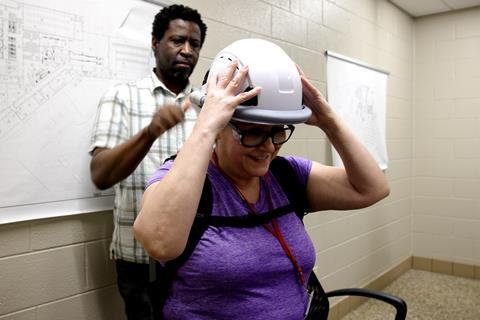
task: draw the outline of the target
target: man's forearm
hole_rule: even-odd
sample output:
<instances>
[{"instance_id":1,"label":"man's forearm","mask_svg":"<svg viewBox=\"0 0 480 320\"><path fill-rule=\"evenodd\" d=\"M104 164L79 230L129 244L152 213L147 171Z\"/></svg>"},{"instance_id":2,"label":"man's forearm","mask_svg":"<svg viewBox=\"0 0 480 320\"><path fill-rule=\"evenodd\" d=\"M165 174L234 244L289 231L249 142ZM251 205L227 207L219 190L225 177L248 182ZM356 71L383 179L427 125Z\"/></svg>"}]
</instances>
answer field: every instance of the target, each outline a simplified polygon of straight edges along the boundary
<instances>
[{"instance_id":1,"label":"man's forearm","mask_svg":"<svg viewBox=\"0 0 480 320\"><path fill-rule=\"evenodd\" d=\"M149 134L148 127L146 127L132 137L121 144L111 149L105 148L96 148L93 154L90 168L92 180L97 187L102 190L109 188L130 175L147 154L156 138Z\"/></svg>"}]
</instances>

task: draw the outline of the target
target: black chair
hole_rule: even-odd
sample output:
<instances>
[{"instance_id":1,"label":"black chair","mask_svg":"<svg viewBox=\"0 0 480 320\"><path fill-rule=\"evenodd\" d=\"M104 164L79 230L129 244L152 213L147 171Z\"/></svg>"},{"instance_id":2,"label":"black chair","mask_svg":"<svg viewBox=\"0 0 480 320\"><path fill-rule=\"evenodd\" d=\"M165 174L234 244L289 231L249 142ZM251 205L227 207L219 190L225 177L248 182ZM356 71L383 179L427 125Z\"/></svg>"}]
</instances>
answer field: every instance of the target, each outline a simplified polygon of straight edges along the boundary
<instances>
[{"instance_id":1,"label":"black chair","mask_svg":"<svg viewBox=\"0 0 480 320\"><path fill-rule=\"evenodd\" d=\"M403 299L381 291L363 288L351 288L334 290L329 292L325 292L314 272L312 272L308 282L308 288L309 292L313 292L313 299L308 314L305 318L305 320L327 320L330 306L328 298L340 296L358 296L376 299L391 305L396 309L396 313L395 320L405 320L407 312L407 304Z\"/></svg>"}]
</instances>

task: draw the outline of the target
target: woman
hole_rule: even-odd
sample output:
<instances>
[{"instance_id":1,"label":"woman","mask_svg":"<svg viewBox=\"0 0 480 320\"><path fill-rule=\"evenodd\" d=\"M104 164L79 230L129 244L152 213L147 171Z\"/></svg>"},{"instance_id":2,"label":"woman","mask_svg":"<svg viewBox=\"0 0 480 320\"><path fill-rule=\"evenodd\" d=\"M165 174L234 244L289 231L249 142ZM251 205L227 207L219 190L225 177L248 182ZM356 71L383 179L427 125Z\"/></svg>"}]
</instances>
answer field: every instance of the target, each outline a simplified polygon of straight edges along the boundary
<instances>
[{"instance_id":1,"label":"woman","mask_svg":"<svg viewBox=\"0 0 480 320\"><path fill-rule=\"evenodd\" d=\"M269 171L269 165L289 137L291 127L280 125L262 125L231 120L236 106L258 95L263 90L259 87L237 94L247 76L248 67L237 68L238 62L234 60L216 81L211 76L207 84L207 96L192 133L173 162L168 162L158 171L145 192L141 211L134 224L135 235L153 258L164 262L178 257L184 250L199 203L206 173L210 179L214 196L212 215L234 216L248 212L254 214L268 211L285 204L285 196ZM291 213L273 220L267 226L251 228L208 228L187 262L178 271L163 309L165 319L303 319L308 301L305 284L315 263L315 250L301 222L295 214ZM310 211L355 209L371 205L390 194L387 180L372 157L335 114L317 89L300 72L304 104L313 111L306 123L323 130L342 158L345 168L336 168L298 157L287 157L303 186ZM280 245L280 237L287 246Z\"/></svg>"}]
</instances>

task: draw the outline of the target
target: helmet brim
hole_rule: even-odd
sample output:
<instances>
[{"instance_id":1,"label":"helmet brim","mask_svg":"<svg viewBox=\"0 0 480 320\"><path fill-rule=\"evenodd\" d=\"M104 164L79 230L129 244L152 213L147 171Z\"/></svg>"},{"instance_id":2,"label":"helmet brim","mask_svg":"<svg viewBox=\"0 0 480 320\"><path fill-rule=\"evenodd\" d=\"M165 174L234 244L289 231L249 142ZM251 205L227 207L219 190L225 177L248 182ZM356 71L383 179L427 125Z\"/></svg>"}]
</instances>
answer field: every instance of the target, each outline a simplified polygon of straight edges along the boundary
<instances>
[{"instance_id":1,"label":"helmet brim","mask_svg":"<svg viewBox=\"0 0 480 320\"><path fill-rule=\"evenodd\" d=\"M251 123L260 124L274 125L283 124L294 124L303 123L309 119L312 113L310 109L303 105L301 109L295 110L279 110L257 109L254 107L246 107L239 105L236 109L232 118L234 120Z\"/></svg>"}]
</instances>

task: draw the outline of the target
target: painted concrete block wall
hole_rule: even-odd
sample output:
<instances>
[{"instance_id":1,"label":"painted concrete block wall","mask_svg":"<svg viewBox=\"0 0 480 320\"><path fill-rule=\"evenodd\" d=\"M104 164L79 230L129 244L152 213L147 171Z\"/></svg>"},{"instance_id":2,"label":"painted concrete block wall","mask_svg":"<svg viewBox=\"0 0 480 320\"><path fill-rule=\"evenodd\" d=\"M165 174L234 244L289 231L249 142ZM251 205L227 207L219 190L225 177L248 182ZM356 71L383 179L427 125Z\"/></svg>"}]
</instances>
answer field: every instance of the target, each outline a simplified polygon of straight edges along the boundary
<instances>
[{"instance_id":1,"label":"painted concrete block wall","mask_svg":"<svg viewBox=\"0 0 480 320\"><path fill-rule=\"evenodd\" d=\"M480 265L480 183L480 7L468 10L422 18L416 21L415 85L414 140L414 187L412 232L413 244L413 255L469 264Z\"/></svg>"},{"instance_id":2,"label":"painted concrete block wall","mask_svg":"<svg viewBox=\"0 0 480 320\"><path fill-rule=\"evenodd\" d=\"M412 206L413 128L412 123L412 102L414 23L409 17L385 0L244 0L240 1L220 0L184 0L179 2L199 9L208 25L208 36L198 65L193 76L193 82L199 84L213 57L221 49L236 39L255 37L271 40L280 45L303 68L307 75L322 92L326 93L326 76L324 50L329 50L364 61L369 64L390 71L387 102L387 140L390 162L386 172L393 192L387 199L368 209L344 212L325 212L312 214L306 218L306 225L318 251L316 271L327 289L362 285L411 255L410 221ZM115 287L115 275L112 262L108 258L108 246L112 230L111 211L84 215L11 224L0 226L0 320L103 319L123 319L123 306ZM331 163L328 141L319 129L301 125L296 130L294 139L284 146L282 154L297 154L325 163ZM469 147L459 142L456 149L468 159L471 155ZM461 199L455 199L465 206L478 206L478 202L465 202Z\"/></svg>"},{"instance_id":3,"label":"painted concrete block wall","mask_svg":"<svg viewBox=\"0 0 480 320\"><path fill-rule=\"evenodd\" d=\"M112 263L108 257L108 249L113 229L111 211L90 214L10 224L0 226L0 319L5 320L30 319L34 320L95 319L123 319L123 305L117 293L115 283L115 271Z\"/></svg>"}]
</instances>

